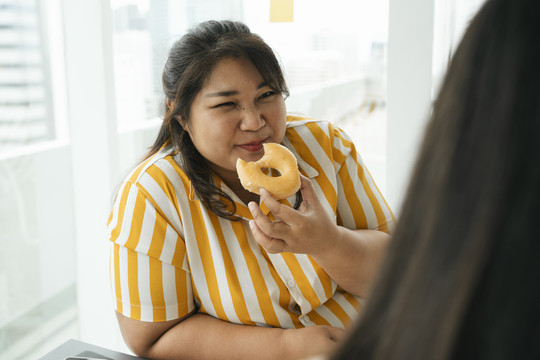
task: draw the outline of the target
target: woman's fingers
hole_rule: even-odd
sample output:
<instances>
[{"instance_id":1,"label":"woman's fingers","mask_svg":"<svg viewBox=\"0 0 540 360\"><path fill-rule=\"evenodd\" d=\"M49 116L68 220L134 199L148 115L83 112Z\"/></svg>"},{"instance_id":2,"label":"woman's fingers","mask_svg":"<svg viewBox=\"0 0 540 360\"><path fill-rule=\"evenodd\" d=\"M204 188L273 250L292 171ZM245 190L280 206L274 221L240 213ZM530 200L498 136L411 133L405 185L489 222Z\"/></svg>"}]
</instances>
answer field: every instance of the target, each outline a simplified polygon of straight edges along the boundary
<instances>
[{"instance_id":1,"label":"woman's fingers","mask_svg":"<svg viewBox=\"0 0 540 360\"><path fill-rule=\"evenodd\" d=\"M254 202L250 202L248 206L253 216L254 220L249 222L253 233L257 241L267 250L271 248L273 252L281 252L286 244L283 239L289 229L288 225L280 220L276 221L272 221L263 213L258 205ZM278 239L283 244L270 246L270 242L273 242ZM254 232L254 227L256 227Z\"/></svg>"},{"instance_id":2,"label":"woman's fingers","mask_svg":"<svg viewBox=\"0 0 540 360\"><path fill-rule=\"evenodd\" d=\"M286 245L285 241L280 239L269 236L262 231L254 220L250 220L249 223L252 233L257 242L269 253L279 253L285 251Z\"/></svg>"},{"instance_id":3,"label":"woman's fingers","mask_svg":"<svg viewBox=\"0 0 540 360\"><path fill-rule=\"evenodd\" d=\"M280 220L276 215L277 221L271 221L262 211L258 205L254 202L249 202L248 206L253 217L255 221L262 231L269 235L276 237L283 235L283 231L288 230L289 226L284 222Z\"/></svg>"},{"instance_id":4,"label":"woman's fingers","mask_svg":"<svg viewBox=\"0 0 540 360\"><path fill-rule=\"evenodd\" d=\"M318 198L314 191L312 183L307 177L301 175L301 185L300 190L302 195L304 211L306 211L311 208L315 205L319 205L320 203Z\"/></svg>"},{"instance_id":5,"label":"woman's fingers","mask_svg":"<svg viewBox=\"0 0 540 360\"><path fill-rule=\"evenodd\" d=\"M276 219L280 220L286 223L289 223L292 216L296 215L296 210L286 205L281 204L274 198L272 196L267 190L261 188L260 193L261 199Z\"/></svg>"}]
</instances>

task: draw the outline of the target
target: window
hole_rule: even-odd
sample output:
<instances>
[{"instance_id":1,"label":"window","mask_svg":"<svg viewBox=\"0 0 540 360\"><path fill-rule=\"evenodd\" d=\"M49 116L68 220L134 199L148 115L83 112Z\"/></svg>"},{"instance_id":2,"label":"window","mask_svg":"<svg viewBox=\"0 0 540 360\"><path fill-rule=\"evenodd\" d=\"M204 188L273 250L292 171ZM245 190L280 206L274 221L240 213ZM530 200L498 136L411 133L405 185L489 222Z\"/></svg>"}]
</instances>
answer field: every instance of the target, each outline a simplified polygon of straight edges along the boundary
<instances>
[{"instance_id":1,"label":"window","mask_svg":"<svg viewBox=\"0 0 540 360\"><path fill-rule=\"evenodd\" d=\"M380 88L384 78L384 67L387 36L387 3L368 4L339 0L330 7L326 1L295 1L295 19L293 23L269 23L269 2L265 0L248 1L236 0L206 0L177 2L165 0L112 0L114 23L114 41L115 79L119 125L123 127L160 116L163 99L161 83L161 73L170 45L188 29L201 21L212 19L231 19L243 21L255 32L261 35L274 49L283 62L289 86L293 91L327 82L364 76Z\"/></svg>"},{"instance_id":2,"label":"window","mask_svg":"<svg viewBox=\"0 0 540 360\"><path fill-rule=\"evenodd\" d=\"M65 330L76 334L75 279L73 201L70 152L65 143L52 145L52 140L66 137L66 128L61 135L56 124L63 118L62 111L56 111L55 103L60 97L52 98L62 87L52 82L54 68L62 69L62 54L55 53L59 42L50 34L60 27L56 1L22 0L1 0L0 6L0 359L38 358L31 352L38 349L40 344ZM54 80L61 85L63 77L58 75ZM53 21L49 21L49 12L54 12Z\"/></svg>"},{"instance_id":3,"label":"window","mask_svg":"<svg viewBox=\"0 0 540 360\"><path fill-rule=\"evenodd\" d=\"M51 102L51 86L48 76L48 62L46 54L46 35L39 10L39 4L37 0L11 0L0 2L0 150L53 139L55 134Z\"/></svg>"},{"instance_id":4,"label":"window","mask_svg":"<svg viewBox=\"0 0 540 360\"><path fill-rule=\"evenodd\" d=\"M143 122L161 117L163 113L163 93L161 85L161 73L171 44L190 27L203 20L213 18L242 18L242 0L220 0L186 1L181 2L165 0L110 0L113 11L114 33L114 61L117 116L119 129L125 130L132 128Z\"/></svg>"}]
</instances>

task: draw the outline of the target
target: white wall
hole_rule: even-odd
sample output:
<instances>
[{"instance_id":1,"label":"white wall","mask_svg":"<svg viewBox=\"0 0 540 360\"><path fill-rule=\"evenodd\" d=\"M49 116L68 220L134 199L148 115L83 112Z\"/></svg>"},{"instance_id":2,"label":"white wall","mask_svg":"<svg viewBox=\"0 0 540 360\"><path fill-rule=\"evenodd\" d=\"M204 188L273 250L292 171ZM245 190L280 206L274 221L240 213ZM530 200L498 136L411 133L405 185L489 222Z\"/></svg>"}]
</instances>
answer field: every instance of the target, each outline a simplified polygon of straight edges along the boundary
<instances>
[{"instance_id":1,"label":"white wall","mask_svg":"<svg viewBox=\"0 0 540 360\"><path fill-rule=\"evenodd\" d=\"M68 100L68 115L70 126L71 148L73 163L74 205L75 212L77 275L77 299L81 340L107 347L117 348L120 336L112 308L108 276L108 251L106 223L111 203L111 196L120 170L118 166L118 137L116 128L114 88L112 73L112 47L110 22L110 6L107 0L88 1L84 0L62 0L66 58L66 69Z\"/></svg>"},{"instance_id":2,"label":"white wall","mask_svg":"<svg viewBox=\"0 0 540 360\"><path fill-rule=\"evenodd\" d=\"M434 26L434 0L389 0L389 19L387 105L388 109L387 138L387 199L395 213L398 214L416 156L419 142L423 134L431 101L433 32Z\"/></svg>"},{"instance_id":3,"label":"white wall","mask_svg":"<svg viewBox=\"0 0 540 360\"><path fill-rule=\"evenodd\" d=\"M66 70L68 94L68 114L70 126L71 150L73 161L74 206L75 212L77 273L77 299L80 340L108 348L128 352L122 339L114 313L109 281L109 247L106 224L112 202L113 194L122 177L141 157L156 136L159 126L154 122L149 122L148 126L120 134L117 129L113 68L111 14L109 0L62 0L65 25Z\"/></svg>"}]
</instances>

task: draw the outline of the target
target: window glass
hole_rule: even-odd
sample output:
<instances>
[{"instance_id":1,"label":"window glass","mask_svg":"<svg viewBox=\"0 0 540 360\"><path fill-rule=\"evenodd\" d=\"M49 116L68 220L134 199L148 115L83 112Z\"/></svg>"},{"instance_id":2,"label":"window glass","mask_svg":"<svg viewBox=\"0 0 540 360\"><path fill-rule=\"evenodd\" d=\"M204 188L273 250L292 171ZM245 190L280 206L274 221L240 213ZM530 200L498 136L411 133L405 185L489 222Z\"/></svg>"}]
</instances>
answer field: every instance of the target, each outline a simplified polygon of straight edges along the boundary
<instances>
[{"instance_id":1,"label":"window glass","mask_svg":"<svg viewBox=\"0 0 540 360\"><path fill-rule=\"evenodd\" d=\"M60 39L53 48L50 35L61 27L57 0L2 0L0 4L0 359L35 359L42 346L47 346L52 337L60 335L73 337L78 333L76 328L74 236L71 156L68 145L49 142L58 138L57 125L63 111L53 111L53 88L57 94L62 88L62 76L55 79L58 85L52 85L53 74L50 59L61 59L63 54L58 54ZM62 69L63 62L55 62L54 67ZM67 138L66 126L60 137ZM53 21L47 21L51 13Z\"/></svg>"},{"instance_id":2,"label":"window glass","mask_svg":"<svg viewBox=\"0 0 540 360\"><path fill-rule=\"evenodd\" d=\"M114 24L114 51L116 80L117 108L120 124L130 124L160 116L162 98L161 72L170 45L189 28L202 21L210 19L233 19L245 22L255 32L261 35L275 50L283 63L290 89L342 79L368 75L371 80L380 81L384 79L387 32L387 1L377 2L338 0L331 3L320 0L298 0L294 2L295 17L293 23L270 23L269 18L269 0L244 1L240 0L216 0L180 1L158 0L112 0Z\"/></svg>"},{"instance_id":3,"label":"window glass","mask_svg":"<svg viewBox=\"0 0 540 360\"><path fill-rule=\"evenodd\" d=\"M12 0L0 2L0 152L5 152L6 149L53 139L55 132L52 113L50 83L47 70L49 65L45 51L46 33L39 12L39 4L37 0Z\"/></svg>"},{"instance_id":4,"label":"window glass","mask_svg":"<svg viewBox=\"0 0 540 360\"><path fill-rule=\"evenodd\" d=\"M243 19L243 0L199 0L181 1L159 0L111 0L113 15L114 32L113 36L116 103L118 125L120 129L126 130L137 126L142 122L162 117L163 111L163 97L161 83L161 73L171 44L189 28L202 21L210 19Z\"/></svg>"},{"instance_id":5,"label":"window glass","mask_svg":"<svg viewBox=\"0 0 540 360\"><path fill-rule=\"evenodd\" d=\"M294 0L294 21L290 23L269 23L267 13L259 9L268 7L268 1L246 2L245 11L246 22L274 48L282 61L292 96L286 101L288 111L330 121L346 131L352 139L378 185L384 193L385 189L386 131L386 86L388 23L388 1L344 0L325 1L321 0Z\"/></svg>"}]
</instances>

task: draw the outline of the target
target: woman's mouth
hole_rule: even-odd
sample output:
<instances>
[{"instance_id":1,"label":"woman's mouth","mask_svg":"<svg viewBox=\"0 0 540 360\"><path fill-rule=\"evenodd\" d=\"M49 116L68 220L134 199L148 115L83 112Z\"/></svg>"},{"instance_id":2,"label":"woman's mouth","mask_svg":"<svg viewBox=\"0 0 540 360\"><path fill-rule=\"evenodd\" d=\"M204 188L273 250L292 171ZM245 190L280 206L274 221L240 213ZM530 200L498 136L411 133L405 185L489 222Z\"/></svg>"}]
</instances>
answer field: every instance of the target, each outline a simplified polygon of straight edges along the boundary
<instances>
[{"instance_id":1,"label":"woman's mouth","mask_svg":"<svg viewBox=\"0 0 540 360\"><path fill-rule=\"evenodd\" d=\"M241 148L249 152L257 152L263 149L263 144L266 140L265 138L265 140L247 143L237 145Z\"/></svg>"}]
</instances>

